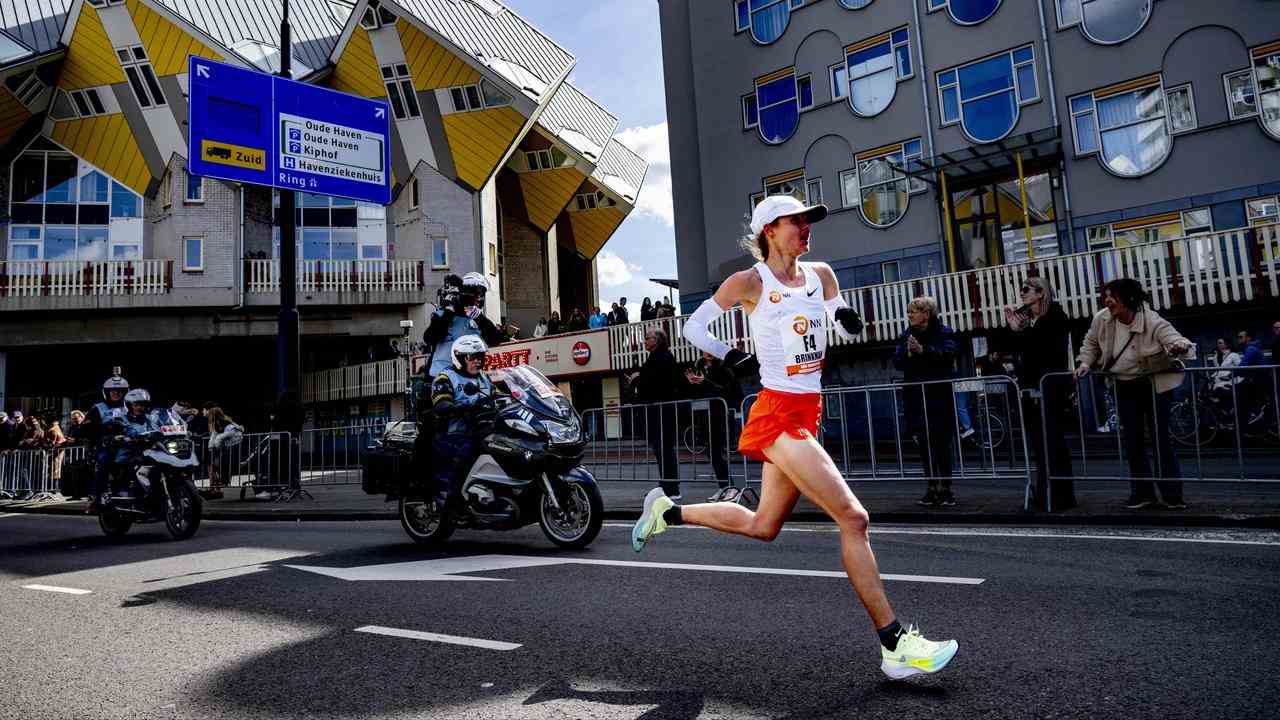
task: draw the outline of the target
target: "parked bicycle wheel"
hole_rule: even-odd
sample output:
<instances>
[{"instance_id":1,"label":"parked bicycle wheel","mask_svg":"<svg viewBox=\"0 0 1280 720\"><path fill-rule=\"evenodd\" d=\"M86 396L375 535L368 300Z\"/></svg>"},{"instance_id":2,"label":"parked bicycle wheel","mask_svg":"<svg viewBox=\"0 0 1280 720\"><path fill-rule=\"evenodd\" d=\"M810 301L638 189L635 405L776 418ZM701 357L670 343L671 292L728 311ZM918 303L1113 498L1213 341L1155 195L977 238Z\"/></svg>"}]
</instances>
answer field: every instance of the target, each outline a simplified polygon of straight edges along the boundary
<instances>
[{"instance_id":1,"label":"parked bicycle wheel","mask_svg":"<svg viewBox=\"0 0 1280 720\"><path fill-rule=\"evenodd\" d=\"M995 411L988 405L984 404L973 417L973 428L976 432L969 438L980 447L989 451L1002 447L1008 438L1008 430L1009 424L1002 412Z\"/></svg>"},{"instance_id":2,"label":"parked bicycle wheel","mask_svg":"<svg viewBox=\"0 0 1280 720\"><path fill-rule=\"evenodd\" d=\"M1171 404L1170 413L1170 435L1175 442L1186 447L1204 447L1215 441L1220 429L1217 414L1211 405L1202 400L1193 404L1189 398Z\"/></svg>"},{"instance_id":3,"label":"parked bicycle wheel","mask_svg":"<svg viewBox=\"0 0 1280 720\"><path fill-rule=\"evenodd\" d=\"M696 426L689 426L682 434L682 443L687 451L694 456L702 455L707 449L707 441L704 432L699 432Z\"/></svg>"}]
</instances>

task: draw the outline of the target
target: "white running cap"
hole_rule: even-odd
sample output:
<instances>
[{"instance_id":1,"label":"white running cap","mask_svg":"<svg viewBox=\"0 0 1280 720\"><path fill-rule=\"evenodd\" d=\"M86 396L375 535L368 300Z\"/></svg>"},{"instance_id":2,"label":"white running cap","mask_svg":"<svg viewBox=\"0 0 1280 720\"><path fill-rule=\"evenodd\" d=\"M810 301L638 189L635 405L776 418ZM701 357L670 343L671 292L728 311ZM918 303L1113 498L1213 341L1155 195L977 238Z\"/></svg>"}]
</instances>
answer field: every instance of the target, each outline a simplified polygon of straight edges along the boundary
<instances>
[{"instance_id":1,"label":"white running cap","mask_svg":"<svg viewBox=\"0 0 1280 720\"><path fill-rule=\"evenodd\" d=\"M809 223L815 223L824 219L828 214L828 208L822 204L807 206L791 195L775 195L767 197L756 206L753 212L750 226L753 235L757 236L763 231L764 227L781 217L804 214Z\"/></svg>"}]
</instances>

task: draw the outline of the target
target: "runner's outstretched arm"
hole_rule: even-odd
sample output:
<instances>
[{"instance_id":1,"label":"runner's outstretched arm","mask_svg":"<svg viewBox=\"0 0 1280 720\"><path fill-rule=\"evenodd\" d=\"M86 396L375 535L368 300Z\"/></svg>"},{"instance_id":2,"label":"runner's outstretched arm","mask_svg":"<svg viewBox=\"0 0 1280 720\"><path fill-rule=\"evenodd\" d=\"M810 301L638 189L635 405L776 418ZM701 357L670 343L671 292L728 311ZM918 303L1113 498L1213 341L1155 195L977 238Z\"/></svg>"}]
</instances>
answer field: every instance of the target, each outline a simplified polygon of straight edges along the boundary
<instances>
[{"instance_id":1,"label":"runner's outstretched arm","mask_svg":"<svg viewBox=\"0 0 1280 720\"><path fill-rule=\"evenodd\" d=\"M748 354L730 346L710 333L708 324L740 302L753 303L760 291L754 286L758 281L758 275L752 269L734 274L686 320L682 336L697 348L723 360L728 367L736 372L744 372L758 368L758 363Z\"/></svg>"}]
</instances>

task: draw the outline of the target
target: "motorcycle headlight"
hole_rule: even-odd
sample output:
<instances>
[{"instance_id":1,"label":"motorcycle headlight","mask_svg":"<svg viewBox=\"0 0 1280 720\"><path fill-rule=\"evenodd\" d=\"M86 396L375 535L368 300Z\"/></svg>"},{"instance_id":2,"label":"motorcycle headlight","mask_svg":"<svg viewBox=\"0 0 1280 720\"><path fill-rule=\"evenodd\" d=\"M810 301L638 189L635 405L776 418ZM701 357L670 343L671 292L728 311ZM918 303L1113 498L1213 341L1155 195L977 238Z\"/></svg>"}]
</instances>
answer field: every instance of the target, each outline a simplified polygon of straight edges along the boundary
<instances>
[{"instance_id":1,"label":"motorcycle headlight","mask_svg":"<svg viewBox=\"0 0 1280 720\"><path fill-rule=\"evenodd\" d=\"M504 422L511 429L517 432L525 434L536 438L542 436L533 426L523 419L517 418L506 418Z\"/></svg>"},{"instance_id":2,"label":"motorcycle headlight","mask_svg":"<svg viewBox=\"0 0 1280 720\"><path fill-rule=\"evenodd\" d=\"M551 444L573 444L581 441L581 430L578 422L574 421L563 423L551 421L544 421L543 424L546 428L548 432Z\"/></svg>"},{"instance_id":3,"label":"motorcycle headlight","mask_svg":"<svg viewBox=\"0 0 1280 720\"><path fill-rule=\"evenodd\" d=\"M171 440L165 443L165 448L168 453L176 455L179 451L179 442Z\"/></svg>"}]
</instances>

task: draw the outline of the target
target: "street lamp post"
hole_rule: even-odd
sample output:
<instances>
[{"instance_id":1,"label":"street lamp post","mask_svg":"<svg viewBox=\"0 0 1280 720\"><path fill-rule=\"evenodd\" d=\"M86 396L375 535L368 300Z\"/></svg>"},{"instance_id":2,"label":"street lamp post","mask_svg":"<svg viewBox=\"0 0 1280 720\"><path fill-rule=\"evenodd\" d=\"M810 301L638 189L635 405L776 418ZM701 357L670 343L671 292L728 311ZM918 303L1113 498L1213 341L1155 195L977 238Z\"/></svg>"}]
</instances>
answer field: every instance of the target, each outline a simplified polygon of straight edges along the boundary
<instances>
[{"instance_id":1,"label":"street lamp post","mask_svg":"<svg viewBox=\"0 0 1280 720\"><path fill-rule=\"evenodd\" d=\"M404 396L404 418L414 417L413 406L412 374L410 366L414 344L411 338L411 333L415 323L410 319L404 319L399 322L403 335L398 347L399 353L403 359L405 375Z\"/></svg>"}]
</instances>

